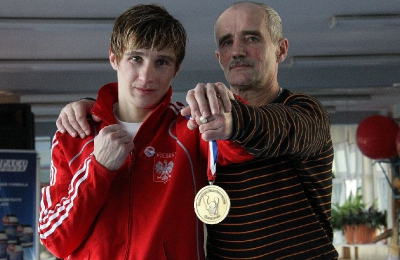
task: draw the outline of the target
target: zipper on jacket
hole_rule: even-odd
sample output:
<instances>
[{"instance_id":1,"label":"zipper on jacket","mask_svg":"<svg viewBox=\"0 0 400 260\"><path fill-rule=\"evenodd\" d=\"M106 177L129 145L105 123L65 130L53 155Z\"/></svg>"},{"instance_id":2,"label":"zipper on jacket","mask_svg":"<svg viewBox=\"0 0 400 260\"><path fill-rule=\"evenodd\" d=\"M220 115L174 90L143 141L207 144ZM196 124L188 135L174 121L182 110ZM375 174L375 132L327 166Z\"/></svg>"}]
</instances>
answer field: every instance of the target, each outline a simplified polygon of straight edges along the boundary
<instances>
[{"instance_id":1,"label":"zipper on jacket","mask_svg":"<svg viewBox=\"0 0 400 260\"><path fill-rule=\"evenodd\" d=\"M128 242L127 247L126 254L124 259L127 260L129 259L130 252L132 239L132 218L133 220L132 213L133 215L132 211L133 205L132 206L133 201L132 196L132 184L133 176L132 178L133 172L133 164L135 159L134 152L135 148L130 152L129 159L129 206L128 210L129 214L128 221Z\"/></svg>"}]
</instances>

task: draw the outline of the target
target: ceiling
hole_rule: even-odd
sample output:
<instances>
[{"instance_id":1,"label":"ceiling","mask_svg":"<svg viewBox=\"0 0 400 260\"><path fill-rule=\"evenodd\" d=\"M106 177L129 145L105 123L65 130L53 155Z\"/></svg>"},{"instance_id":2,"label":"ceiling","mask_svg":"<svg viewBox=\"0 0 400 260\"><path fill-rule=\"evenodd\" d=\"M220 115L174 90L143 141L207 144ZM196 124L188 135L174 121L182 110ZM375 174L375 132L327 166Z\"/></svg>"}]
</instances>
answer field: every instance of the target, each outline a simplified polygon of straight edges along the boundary
<instances>
[{"instance_id":1,"label":"ceiling","mask_svg":"<svg viewBox=\"0 0 400 260\"><path fill-rule=\"evenodd\" d=\"M189 38L186 57L179 73L173 82L174 100L184 100L186 91L200 82L225 81L214 53L216 48L213 37L213 25L219 14L234 1L198 0L119 1L91 0L1 0L0 8L0 91L20 95L21 102L30 103L37 123L54 124L57 115L66 103L84 97L96 97L96 92L103 84L116 80L116 75L108 62L108 45L114 19L130 6L139 3L156 3L164 5L170 13L180 20L186 28ZM400 120L400 0L302 0L272 0L264 2L277 10L283 21L284 36L289 39L289 55L279 68L279 82L281 86L295 92L303 92L315 96L328 108L333 124L355 124L367 116L378 113Z\"/></svg>"}]
</instances>

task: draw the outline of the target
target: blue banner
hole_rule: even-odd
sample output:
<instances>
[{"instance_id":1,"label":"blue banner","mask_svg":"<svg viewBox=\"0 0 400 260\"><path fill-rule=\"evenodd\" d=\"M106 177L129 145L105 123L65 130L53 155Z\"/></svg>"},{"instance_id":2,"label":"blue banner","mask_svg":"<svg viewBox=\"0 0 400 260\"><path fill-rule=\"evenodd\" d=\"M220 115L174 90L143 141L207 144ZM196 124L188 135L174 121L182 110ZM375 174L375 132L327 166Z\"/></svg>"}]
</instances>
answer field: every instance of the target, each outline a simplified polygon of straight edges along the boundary
<instances>
[{"instance_id":1,"label":"blue banner","mask_svg":"<svg viewBox=\"0 0 400 260\"><path fill-rule=\"evenodd\" d=\"M0 260L34 260L39 259L38 250L37 221L39 202L38 196L39 192L38 170L37 155L35 151L17 150L0 150L0 215L2 228L0 230Z\"/></svg>"}]
</instances>

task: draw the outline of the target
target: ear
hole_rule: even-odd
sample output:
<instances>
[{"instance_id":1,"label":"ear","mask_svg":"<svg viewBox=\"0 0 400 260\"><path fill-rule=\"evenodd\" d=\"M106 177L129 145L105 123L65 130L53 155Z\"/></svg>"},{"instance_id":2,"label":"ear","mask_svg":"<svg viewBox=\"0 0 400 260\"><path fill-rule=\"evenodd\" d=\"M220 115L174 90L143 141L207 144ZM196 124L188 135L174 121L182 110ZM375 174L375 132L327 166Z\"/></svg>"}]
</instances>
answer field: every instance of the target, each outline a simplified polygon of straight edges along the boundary
<instances>
[{"instance_id":1,"label":"ear","mask_svg":"<svg viewBox=\"0 0 400 260\"><path fill-rule=\"evenodd\" d=\"M288 40L285 38L284 38L280 40L278 44L277 55L277 62L280 63L284 61L287 56L288 52L288 46L289 48Z\"/></svg>"},{"instance_id":2,"label":"ear","mask_svg":"<svg viewBox=\"0 0 400 260\"><path fill-rule=\"evenodd\" d=\"M216 57L220 65L220 66L222 70L223 68L220 61L220 55L218 51L217 50L215 51Z\"/></svg>"},{"instance_id":3,"label":"ear","mask_svg":"<svg viewBox=\"0 0 400 260\"><path fill-rule=\"evenodd\" d=\"M109 51L109 60L111 65L114 70L118 70L118 64L117 59L114 53L112 51L110 46Z\"/></svg>"}]
</instances>

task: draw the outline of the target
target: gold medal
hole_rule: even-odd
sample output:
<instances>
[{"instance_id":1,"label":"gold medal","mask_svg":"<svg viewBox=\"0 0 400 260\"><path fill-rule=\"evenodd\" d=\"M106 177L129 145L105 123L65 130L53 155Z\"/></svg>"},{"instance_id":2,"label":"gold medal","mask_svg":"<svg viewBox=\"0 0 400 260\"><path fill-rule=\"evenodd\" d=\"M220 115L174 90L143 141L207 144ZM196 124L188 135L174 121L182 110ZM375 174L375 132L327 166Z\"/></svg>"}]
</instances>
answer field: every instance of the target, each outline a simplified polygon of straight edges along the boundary
<instances>
[{"instance_id":1,"label":"gold medal","mask_svg":"<svg viewBox=\"0 0 400 260\"><path fill-rule=\"evenodd\" d=\"M197 194L195 198L194 205L195 212L197 216L203 223L210 224L216 224L224 220L228 213L230 208L230 200L228 195L221 187L214 185L208 185L210 186L203 187Z\"/></svg>"}]
</instances>

